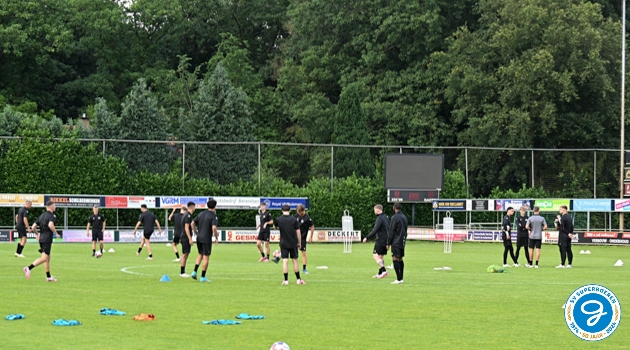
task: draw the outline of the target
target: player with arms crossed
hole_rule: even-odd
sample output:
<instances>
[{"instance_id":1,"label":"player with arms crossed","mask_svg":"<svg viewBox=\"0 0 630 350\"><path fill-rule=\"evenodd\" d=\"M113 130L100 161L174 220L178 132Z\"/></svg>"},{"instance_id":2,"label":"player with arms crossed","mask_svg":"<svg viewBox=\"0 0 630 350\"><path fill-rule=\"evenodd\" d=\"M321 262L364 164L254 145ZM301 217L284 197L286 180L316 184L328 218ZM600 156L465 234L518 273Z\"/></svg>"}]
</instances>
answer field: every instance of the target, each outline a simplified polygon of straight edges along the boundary
<instances>
[{"instance_id":1,"label":"player with arms crossed","mask_svg":"<svg viewBox=\"0 0 630 350\"><path fill-rule=\"evenodd\" d=\"M560 207L560 214L555 221L555 225L559 232L558 243L561 256L561 264L555 268L571 268L572 268L572 264L573 256L571 245L573 236L573 231L574 227L572 218L567 212L568 207L564 205ZM565 266L565 262L568 256L568 265Z\"/></svg>"},{"instance_id":2,"label":"player with arms crossed","mask_svg":"<svg viewBox=\"0 0 630 350\"><path fill-rule=\"evenodd\" d=\"M516 259L514 255L514 251L512 242L511 237L511 228L512 224L511 222L511 218L514 214L514 209L511 207L509 207L506 214L503 219L502 226L502 238L504 246L503 261L503 266L507 267L511 266L507 264L507 256L509 252L514 263L514 266L518 266Z\"/></svg>"},{"instance_id":3,"label":"player with arms crossed","mask_svg":"<svg viewBox=\"0 0 630 350\"><path fill-rule=\"evenodd\" d=\"M519 257L521 248L523 248L526 258L527 262L527 266L531 266L531 262L527 251L528 247L529 231L528 233L527 222L529 217L526 214L526 206L521 206L519 211L520 215L516 218L517 234L517 246L515 256L516 260L515 267L521 266L518 262Z\"/></svg>"},{"instance_id":4,"label":"player with arms crossed","mask_svg":"<svg viewBox=\"0 0 630 350\"><path fill-rule=\"evenodd\" d=\"M100 252L102 256L104 248L103 243L103 238L104 232L106 225L106 220L103 214L100 214L98 206L93 206L93 214L89 217L87 226L86 231L86 236L89 237L90 225L92 228L92 249L93 251L92 256L94 257L96 254L96 242L99 241L100 243Z\"/></svg>"},{"instance_id":5,"label":"player with arms crossed","mask_svg":"<svg viewBox=\"0 0 630 350\"><path fill-rule=\"evenodd\" d=\"M208 210L202 212L193 220L193 229L196 230L197 236L197 247L199 255L196 260L196 265L191 278L196 279L199 266L203 260L202 271L202 276L199 282L212 282L206 278L207 269L212 248L212 237L214 236L216 245L218 245L218 229L217 231L218 219L215 212L217 203L215 199L209 198L207 202Z\"/></svg>"},{"instance_id":6,"label":"player with arms crossed","mask_svg":"<svg viewBox=\"0 0 630 350\"><path fill-rule=\"evenodd\" d=\"M37 221L32 225L32 230L36 232L38 225L42 231L38 234L38 238L40 246L41 257L34 261L31 265L23 268L26 278L30 279L32 269L43 263L45 268L47 277L46 282L57 282L57 279L51 276L50 271L50 261L51 249L53 241L53 232L58 239L60 237L55 227L56 217L54 213L56 209L55 203L49 200L46 204L46 211L38 217Z\"/></svg>"},{"instance_id":7,"label":"player with arms crossed","mask_svg":"<svg viewBox=\"0 0 630 350\"><path fill-rule=\"evenodd\" d=\"M302 271L303 274L309 274L306 268L307 264L307 257L306 248L309 231L310 229L310 238L309 243L312 243L312 239L314 232L314 225L313 221L307 213L306 214L305 205L299 204L297 208L297 213L295 217L298 221L300 226L301 238L301 245L300 250L302 253L303 270Z\"/></svg>"},{"instance_id":8,"label":"player with arms crossed","mask_svg":"<svg viewBox=\"0 0 630 350\"><path fill-rule=\"evenodd\" d=\"M176 257L172 262L180 262L180 257L177 246L180 242L182 234L182 219L185 214L187 210L186 206L182 206L179 212L175 212L177 208L173 208L173 210L169 216L169 221L174 221L174 238L172 244L173 249Z\"/></svg>"},{"instance_id":9,"label":"player with arms crossed","mask_svg":"<svg viewBox=\"0 0 630 350\"><path fill-rule=\"evenodd\" d=\"M139 256L141 252L144 245L146 244L149 256L146 260L153 260L151 248L150 243L150 238L154 231L154 223L157 224L160 234L162 234L161 226L153 213L147 210L147 206L145 204L141 204L141 210L142 214L139 216L138 221L133 232L135 237L136 232L141 224L143 225L143 237L137 252L137 256Z\"/></svg>"},{"instance_id":10,"label":"player with arms crossed","mask_svg":"<svg viewBox=\"0 0 630 350\"><path fill-rule=\"evenodd\" d=\"M20 258L24 258L24 255L22 253L27 241L27 231L32 233L31 227L28 221L28 211L32 205L32 201L26 201L25 205L21 208L16 215L15 219L16 223L16 231L18 232L18 236L20 240L17 246L15 256Z\"/></svg>"},{"instance_id":11,"label":"player with arms crossed","mask_svg":"<svg viewBox=\"0 0 630 350\"><path fill-rule=\"evenodd\" d=\"M391 247L394 269L398 278L393 282L390 284L403 284L404 267L404 263L403 259L406 242L408 225L408 220L405 214L402 213L402 205L399 203L395 203L393 207L395 214L391 219L390 224L390 232L388 240L387 247Z\"/></svg>"},{"instance_id":12,"label":"player with arms crossed","mask_svg":"<svg viewBox=\"0 0 630 350\"><path fill-rule=\"evenodd\" d=\"M305 284L307 283L301 279L299 271L298 260L298 251L301 247L301 235L299 222L294 217L290 216L290 206L283 204L282 209L283 216L277 217L273 225L278 228L280 232L280 239L281 257L283 261L283 269L284 279L281 285L288 285L288 259L291 258L293 263L294 271L298 285Z\"/></svg>"},{"instance_id":13,"label":"player with arms crossed","mask_svg":"<svg viewBox=\"0 0 630 350\"><path fill-rule=\"evenodd\" d=\"M541 245L542 247L542 232L548 228L546 221L543 217L539 215L540 210L538 206L534 206L534 215L528 218L526 226L529 231L530 229L529 244L529 256L530 264L527 265L528 268L532 268L531 262L533 262L534 248L536 251L536 259L535 268L539 268L538 264L539 264Z\"/></svg>"},{"instance_id":14,"label":"player with arms crossed","mask_svg":"<svg viewBox=\"0 0 630 350\"><path fill-rule=\"evenodd\" d=\"M273 219L271 215L266 209L266 203L260 203L260 224L256 226L256 230L260 228L257 243L257 247L262 256L258 262L269 262L270 249L269 245L270 237L270 229L273 224ZM265 255L265 250L262 248L264 243L266 250L266 258Z\"/></svg>"},{"instance_id":15,"label":"player with arms crossed","mask_svg":"<svg viewBox=\"0 0 630 350\"><path fill-rule=\"evenodd\" d=\"M192 237L193 233L192 222L192 215L195 210L195 202L188 202L187 210L184 214L182 218L183 232L181 236L182 255L180 262L180 277L185 278L191 277L185 273L187 259L191 251L191 248L194 243Z\"/></svg>"},{"instance_id":16,"label":"player with arms crossed","mask_svg":"<svg viewBox=\"0 0 630 350\"><path fill-rule=\"evenodd\" d=\"M387 245L389 239L388 235L389 227L389 219L383 212L383 206L379 204L374 207L374 212L377 216L377 218L372 232L363 239L363 243L366 243L372 236L376 236L376 239L373 252L373 258L379 266L379 270L377 274L372 277L375 278L383 278L389 275L384 266L384 257L387 253L388 250Z\"/></svg>"}]
</instances>

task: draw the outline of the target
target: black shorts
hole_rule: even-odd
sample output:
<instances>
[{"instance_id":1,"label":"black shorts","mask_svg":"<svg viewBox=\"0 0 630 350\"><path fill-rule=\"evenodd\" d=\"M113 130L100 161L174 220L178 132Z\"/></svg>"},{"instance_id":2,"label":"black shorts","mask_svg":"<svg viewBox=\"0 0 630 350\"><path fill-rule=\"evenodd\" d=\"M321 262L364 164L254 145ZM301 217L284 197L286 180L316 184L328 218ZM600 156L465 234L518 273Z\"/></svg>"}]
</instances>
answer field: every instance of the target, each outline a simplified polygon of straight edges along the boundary
<instances>
[{"instance_id":1,"label":"black shorts","mask_svg":"<svg viewBox=\"0 0 630 350\"><path fill-rule=\"evenodd\" d=\"M92 232L92 241L103 241L103 232Z\"/></svg>"},{"instance_id":2,"label":"black shorts","mask_svg":"<svg viewBox=\"0 0 630 350\"><path fill-rule=\"evenodd\" d=\"M47 254L49 257L51 254L51 249L52 243L41 243L40 241L40 252L43 253Z\"/></svg>"},{"instance_id":3,"label":"black shorts","mask_svg":"<svg viewBox=\"0 0 630 350\"><path fill-rule=\"evenodd\" d=\"M509 240L503 240L503 243L505 247L509 246L513 246L512 240L511 239Z\"/></svg>"},{"instance_id":4,"label":"black shorts","mask_svg":"<svg viewBox=\"0 0 630 350\"><path fill-rule=\"evenodd\" d=\"M18 232L18 238L27 237L27 230L26 228L16 227L16 231Z\"/></svg>"},{"instance_id":5,"label":"black shorts","mask_svg":"<svg viewBox=\"0 0 630 350\"><path fill-rule=\"evenodd\" d=\"M540 249L541 249L542 241L542 239L530 239L529 242L529 248L535 249L533 248Z\"/></svg>"},{"instance_id":6,"label":"black shorts","mask_svg":"<svg viewBox=\"0 0 630 350\"><path fill-rule=\"evenodd\" d=\"M270 231L264 232L261 231L258 235L257 240L260 241L269 242L270 240Z\"/></svg>"},{"instance_id":7,"label":"black shorts","mask_svg":"<svg viewBox=\"0 0 630 350\"><path fill-rule=\"evenodd\" d=\"M529 239L527 233L523 234L520 234L520 232L517 236L517 247L527 247L528 245L528 241Z\"/></svg>"},{"instance_id":8,"label":"black shorts","mask_svg":"<svg viewBox=\"0 0 630 350\"><path fill-rule=\"evenodd\" d=\"M293 259L297 259L298 257L298 249L296 248L288 249L290 248L281 248L281 257L282 259L286 259L290 258Z\"/></svg>"},{"instance_id":9,"label":"black shorts","mask_svg":"<svg viewBox=\"0 0 630 350\"><path fill-rule=\"evenodd\" d=\"M387 247L383 245L381 245L377 243L374 247L373 254L381 255L383 256L387 254Z\"/></svg>"},{"instance_id":10,"label":"black shorts","mask_svg":"<svg viewBox=\"0 0 630 350\"><path fill-rule=\"evenodd\" d=\"M181 241L182 253L183 254L189 254L191 251L191 246L189 240L186 238Z\"/></svg>"},{"instance_id":11,"label":"black shorts","mask_svg":"<svg viewBox=\"0 0 630 350\"><path fill-rule=\"evenodd\" d=\"M176 234L174 235L173 244L178 245L176 244L180 244L181 238L181 234Z\"/></svg>"},{"instance_id":12,"label":"black shorts","mask_svg":"<svg viewBox=\"0 0 630 350\"><path fill-rule=\"evenodd\" d=\"M199 255L208 256L212 255L211 254L212 247L212 243L201 243L197 242L197 246Z\"/></svg>"},{"instance_id":13,"label":"black shorts","mask_svg":"<svg viewBox=\"0 0 630 350\"><path fill-rule=\"evenodd\" d=\"M150 233L144 232L144 238L148 240L150 240L151 236L152 236L153 232L148 232Z\"/></svg>"},{"instance_id":14,"label":"black shorts","mask_svg":"<svg viewBox=\"0 0 630 350\"><path fill-rule=\"evenodd\" d=\"M404 256L404 248L392 247L391 248L392 256L398 258L403 258Z\"/></svg>"},{"instance_id":15,"label":"black shorts","mask_svg":"<svg viewBox=\"0 0 630 350\"><path fill-rule=\"evenodd\" d=\"M299 250L302 251L306 251L307 241L307 239L308 235L302 235L301 240L301 245Z\"/></svg>"}]
</instances>

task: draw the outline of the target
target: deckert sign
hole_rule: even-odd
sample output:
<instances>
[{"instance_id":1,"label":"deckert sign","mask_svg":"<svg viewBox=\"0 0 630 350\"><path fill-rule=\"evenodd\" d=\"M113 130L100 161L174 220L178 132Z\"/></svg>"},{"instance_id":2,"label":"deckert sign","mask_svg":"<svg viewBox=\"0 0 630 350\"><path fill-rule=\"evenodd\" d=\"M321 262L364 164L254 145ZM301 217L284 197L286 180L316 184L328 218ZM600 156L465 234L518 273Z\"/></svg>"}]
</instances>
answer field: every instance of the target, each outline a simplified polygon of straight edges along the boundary
<instances>
[{"instance_id":1,"label":"deckert sign","mask_svg":"<svg viewBox=\"0 0 630 350\"><path fill-rule=\"evenodd\" d=\"M45 196L45 202L51 201L59 207L70 207L91 208L95 206L101 207L105 207L105 201L103 197L97 196L64 196L53 195L49 196Z\"/></svg>"},{"instance_id":2,"label":"deckert sign","mask_svg":"<svg viewBox=\"0 0 630 350\"><path fill-rule=\"evenodd\" d=\"M19 194L0 194L0 207L19 207L23 205L29 199L32 203L32 207L43 207L45 203L44 195Z\"/></svg>"}]
</instances>

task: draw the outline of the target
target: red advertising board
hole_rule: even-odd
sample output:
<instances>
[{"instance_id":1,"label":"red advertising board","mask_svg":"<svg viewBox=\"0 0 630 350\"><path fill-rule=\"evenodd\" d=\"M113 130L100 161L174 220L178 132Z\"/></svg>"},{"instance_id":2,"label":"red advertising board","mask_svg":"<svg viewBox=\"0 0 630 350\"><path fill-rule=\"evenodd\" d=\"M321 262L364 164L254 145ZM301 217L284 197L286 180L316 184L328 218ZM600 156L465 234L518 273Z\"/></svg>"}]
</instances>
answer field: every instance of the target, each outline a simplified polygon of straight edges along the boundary
<instances>
[{"instance_id":1,"label":"red advertising board","mask_svg":"<svg viewBox=\"0 0 630 350\"><path fill-rule=\"evenodd\" d=\"M128 198L125 196L107 196L106 199L106 208L127 208L128 206Z\"/></svg>"},{"instance_id":2,"label":"red advertising board","mask_svg":"<svg viewBox=\"0 0 630 350\"><path fill-rule=\"evenodd\" d=\"M630 239L630 233L623 233L622 238L625 239Z\"/></svg>"},{"instance_id":3,"label":"red advertising board","mask_svg":"<svg viewBox=\"0 0 630 350\"><path fill-rule=\"evenodd\" d=\"M585 238L617 238L618 233L614 232L586 232L584 235Z\"/></svg>"}]
</instances>

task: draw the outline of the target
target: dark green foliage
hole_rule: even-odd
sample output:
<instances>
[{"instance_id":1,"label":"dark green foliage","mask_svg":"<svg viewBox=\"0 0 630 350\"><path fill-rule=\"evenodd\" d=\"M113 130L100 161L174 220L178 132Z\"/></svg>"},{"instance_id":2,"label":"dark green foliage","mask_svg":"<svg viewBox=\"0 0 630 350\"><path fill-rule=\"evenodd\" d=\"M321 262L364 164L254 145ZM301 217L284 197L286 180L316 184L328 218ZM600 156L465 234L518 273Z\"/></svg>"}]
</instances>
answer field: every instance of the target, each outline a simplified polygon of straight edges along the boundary
<instances>
[{"instance_id":1,"label":"dark green foliage","mask_svg":"<svg viewBox=\"0 0 630 350\"><path fill-rule=\"evenodd\" d=\"M365 115L361 106L360 85L355 83L349 85L342 91L335 115L334 124L334 132L332 138L332 142L336 144L368 145L367 123ZM336 154L334 154L334 174L338 177L345 177L355 174L362 177L370 177L374 175L374 166L368 148L338 148Z\"/></svg>"}]
</instances>

